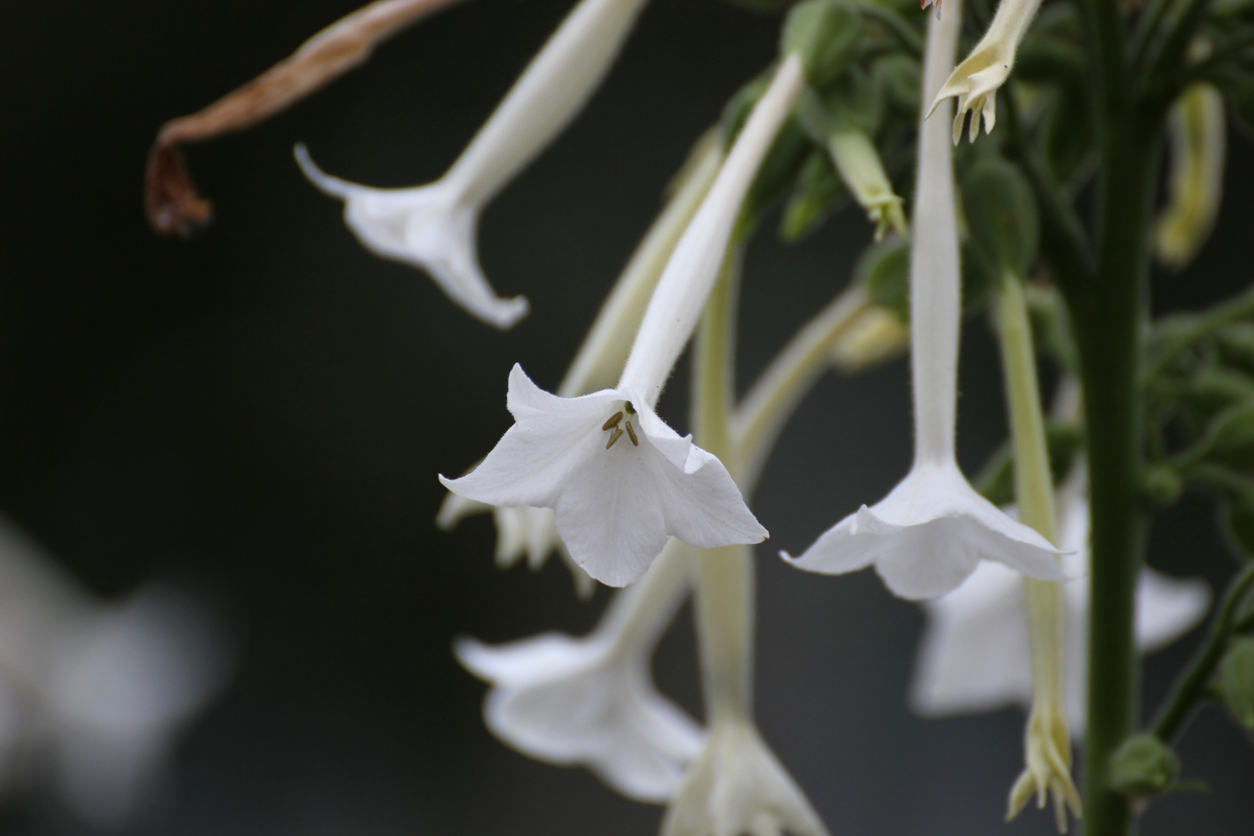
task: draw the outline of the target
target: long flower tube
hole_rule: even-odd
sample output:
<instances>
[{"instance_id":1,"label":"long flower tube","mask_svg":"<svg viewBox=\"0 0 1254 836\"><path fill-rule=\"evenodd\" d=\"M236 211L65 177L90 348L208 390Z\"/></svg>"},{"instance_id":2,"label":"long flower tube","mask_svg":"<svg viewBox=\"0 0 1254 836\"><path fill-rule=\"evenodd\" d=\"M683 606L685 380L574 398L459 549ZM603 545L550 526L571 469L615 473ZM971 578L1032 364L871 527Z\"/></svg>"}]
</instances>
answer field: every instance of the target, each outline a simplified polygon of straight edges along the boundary
<instances>
[{"instance_id":1,"label":"long flower tube","mask_svg":"<svg viewBox=\"0 0 1254 836\"><path fill-rule=\"evenodd\" d=\"M638 328L648 302L672 252L712 185L724 157L715 132L711 131L699 140L675 178L673 194L636 249L611 291L556 392L560 397L575 397L612 386L626 359L633 335ZM530 568L539 570L555 548L568 559L557 533L552 509L525 507L494 507L449 492L437 516L438 526L448 531L469 514L493 511L497 530L497 564L508 569L526 554ZM586 573L570 560L580 594L590 594L593 588Z\"/></svg>"},{"instance_id":2,"label":"long flower tube","mask_svg":"<svg viewBox=\"0 0 1254 836\"><path fill-rule=\"evenodd\" d=\"M693 332L713 285L742 203L760 165L806 83L801 58L792 53L779 66L770 85L753 110L701 206L676 247L655 289L617 387L576 398L563 398L541 391L516 365L511 373L508 404L516 422L474 472L454 481L440 476L446 487L466 497L499 506L553 507L558 531L575 561L597 580L612 586L623 586L641 576L672 535L702 549L764 540L768 534L748 509L734 481L718 458L676 434L653 410L676 360Z\"/></svg>"},{"instance_id":3,"label":"long flower tube","mask_svg":"<svg viewBox=\"0 0 1254 836\"><path fill-rule=\"evenodd\" d=\"M1032 661L1033 701L1025 732L1025 768L1011 789L1007 818L1014 818L1034 793L1039 807L1044 807L1048 795L1053 797L1056 824L1060 832L1067 831L1067 809L1079 819L1082 805L1071 775L1071 743L1067 723L1065 700L1066 609L1062 584L1025 577L1023 583ZM1020 520L1051 542L1059 542L1057 518L1031 331L1021 278L1008 274L1003 277L996 304L1015 463L1015 488Z\"/></svg>"},{"instance_id":4,"label":"long flower tube","mask_svg":"<svg viewBox=\"0 0 1254 836\"><path fill-rule=\"evenodd\" d=\"M697 623L708 729L704 748L668 808L661 827L662 836L733 836L786 831L803 836L826 836L826 829L802 792L762 738L753 719L752 701L754 644L755 570L751 548L741 545L697 552ZM694 355L694 425L700 442L724 457L734 472L740 471L730 418L732 401L732 349L739 252L729 253L723 278L710 300Z\"/></svg>"},{"instance_id":5,"label":"long flower tube","mask_svg":"<svg viewBox=\"0 0 1254 836\"><path fill-rule=\"evenodd\" d=\"M983 559L1000 561L1032 577L1056 581L1065 580L1054 547L1036 531L1013 520L975 492L957 466L954 449L958 345L961 311L951 144L945 123L949 106L941 102L941 119L927 119L928 92L938 89L952 66L961 19L961 8L952 8L942 19L930 21L924 66L924 106L920 113L919 156L911 253L911 355L915 433L915 459L909 475L872 509L864 506L829 530L799 557L781 556L805 570L837 575L874 565L892 593L915 600L943 595L959 586Z\"/></svg>"},{"instance_id":6,"label":"long flower tube","mask_svg":"<svg viewBox=\"0 0 1254 836\"><path fill-rule=\"evenodd\" d=\"M478 218L484 206L570 122L605 75L646 0L581 0L537 55L483 127L444 176L433 184L407 189L374 189L326 175L315 165L303 145L296 146L296 158L306 176L322 191L345 202L345 222L366 248L383 257L403 262L427 271L449 297L473 315L498 328L509 328L528 312L526 298L502 299L496 296L479 263L476 248Z\"/></svg>"},{"instance_id":7,"label":"long flower tube","mask_svg":"<svg viewBox=\"0 0 1254 836\"><path fill-rule=\"evenodd\" d=\"M932 100L929 112L935 111L941 101L950 97L958 97L957 113L952 124L952 140L955 145L960 141L965 116L970 112L969 140L973 142L978 134L981 115L986 133L992 132L996 122L996 93L1008 78L1013 68L1017 50L1038 10L1041 0L1001 0L987 31L968 57L954 69Z\"/></svg>"}]
</instances>

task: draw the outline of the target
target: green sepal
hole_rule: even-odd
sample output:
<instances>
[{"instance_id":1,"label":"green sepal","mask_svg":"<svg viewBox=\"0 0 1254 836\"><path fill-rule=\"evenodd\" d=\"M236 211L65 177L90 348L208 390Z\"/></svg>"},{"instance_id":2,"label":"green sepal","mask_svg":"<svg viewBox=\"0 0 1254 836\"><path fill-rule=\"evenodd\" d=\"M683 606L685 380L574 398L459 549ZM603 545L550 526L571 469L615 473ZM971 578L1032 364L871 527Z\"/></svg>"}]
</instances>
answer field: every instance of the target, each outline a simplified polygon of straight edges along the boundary
<instances>
[{"instance_id":1,"label":"green sepal","mask_svg":"<svg viewBox=\"0 0 1254 836\"><path fill-rule=\"evenodd\" d=\"M1214 683L1214 691L1222 700L1236 721L1248 730L1254 731L1254 637L1242 636L1230 641L1228 649L1218 666Z\"/></svg>"},{"instance_id":2,"label":"green sepal","mask_svg":"<svg viewBox=\"0 0 1254 836\"><path fill-rule=\"evenodd\" d=\"M1160 793L1172 787L1178 776L1180 767L1179 758L1171 748L1156 737L1149 734L1137 734L1126 739L1112 755L1109 766L1109 776L1112 789L1132 798L1146 798Z\"/></svg>"},{"instance_id":3,"label":"green sepal","mask_svg":"<svg viewBox=\"0 0 1254 836\"><path fill-rule=\"evenodd\" d=\"M1038 210L1030 184L1014 165L997 157L985 157L972 165L963 179L962 192L964 208L973 244L990 268L995 268L999 274L1009 272L1018 277L1025 277L1036 255L1039 236Z\"/></svg>"},{"instance_id":4,"label":"green sepal","mask_svg":"<svg viewBox=\"0 0 1254 836\"><path fill-rule=\"evenodd\" d=\"M862 29L862 16L852 4L838 0L806 0L791 8L781 33L780 50L782 56L797 54L804 65L806 80L813 85L822 86L840 74L849 64L855 55Z\"/></svg>"}]
</instances>

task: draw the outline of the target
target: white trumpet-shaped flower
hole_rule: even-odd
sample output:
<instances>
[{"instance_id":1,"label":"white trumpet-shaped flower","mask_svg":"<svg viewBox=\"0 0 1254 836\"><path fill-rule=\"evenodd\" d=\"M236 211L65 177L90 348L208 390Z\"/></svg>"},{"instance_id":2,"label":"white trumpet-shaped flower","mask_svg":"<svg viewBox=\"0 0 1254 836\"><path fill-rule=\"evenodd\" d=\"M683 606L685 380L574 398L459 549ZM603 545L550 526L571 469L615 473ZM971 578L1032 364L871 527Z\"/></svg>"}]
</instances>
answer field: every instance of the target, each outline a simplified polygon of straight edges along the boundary
<instances>
[{"instance_id":1,"label":"white trumpet-shaped flower","mask_svg":"<svg viewBox=\"0 0 1254 836\"><path fill-rule=\"evenodd\" d=\"M516 422L475 470L458 480L440 479L447 488L466 497L498 506L527 505L554 509L558 531L574 560L596 579L613 586L626 585L642 575L671 535L701 548L762 541L768 534L748 509L737 486L719 459L674 432L653 410L676 360L691 336L715 282L743 199L762 161L805 85L801 60L793 54L785 60L748 119L704 200L671 256L650 301L617 387L574 398L556 397L536 387L517 365L511 374L507 404Z\"/></svg>"},{"instance_id":2,"label":"white trumpet-shaped flower","mask_svg":"<svg viewBox=\"0 0 1254 836\"><path fill-rule=\"evenodd\" d=\"M981 115L986 133L993 131L996 120L996 93L1009 77L1013 67L1017 50L1039 8L1040 0L1001 0L989 28L967 58L955 68L931 101L929 116L945 98L957 97L958 105L952 128L952 140L955 145L961 138L963 123L967 113L971 113L969 139L973 142L978 134Z\"/></svg>"},{"instance_id":3,"label":"white trumpet-shaped flower","mask_svg":"<svg viewBox=\"0 0 1254 836\"><path fill-rule=\"evenodd\" d=\"M554 509L557 529L575 561L593 577L611 586L624 586L642 575L672 535L700 548L763 540L767 533L748 510L735 483L719 460L667 426L637 393L613 388L575 398L561 398L539 389L516 364L509 379L508 407L516 422L476 470L457 480L440 479L452 491L497 506L533 506Z\"/></svg>"},{"instance_id":4,"label":"white trumpet-shaped flower","mask_svg":"<svg viewBox=\"0 0 1254 836\"><path fill-rule=\"evenodd\" d=\"M345 202L345 222L366 248L381 256L425 269L453 301L484 321L499 328L509 328L528 312L525 298L502 299L497 297L479 265L476 246L477 223L482 208L567 125L602 79L644 4L644 0L582 0L559 27L460 157L439 182L419 187L402 189L376 189L352 183L327 175L315 166L303 146L297 146L296 157L306 176L323 191Z\"/></svg>"},{"instance_id":5,"label":"white trumpet-shaped flower","mask_svg":"<svg viewBox=\"0 0 1254 836\"><path fill-rule=\"evenodd\" d=\"M459 660L470 671L493 685L483 704L486 724L499 738L525 754L553 764L586 766L614 789L635 800L660 803L670 798L682 780L688 765L700 753L704 732L683 710L657 692L650 675L649 660L657 642L687 590L691 548L673 539L640 583L618 593L598 627L583 639L552 632L493 648L465 638L454 646Z\"/></svg>"},{"instance_id":6,"label":"white trumpet-shaped flower","mask_svg":"<svg viewBox=\"0 0 1254 836\"><path fill-rule=\"evenodd\" d=\"M798 558L782 555L801 569L837 575L874 565L892 592L906 599L937 597L958 587L983 559L1001 562L1030 576L1046 580L1063 580L1056 549L1038 533L1011 519L974 491L956 466L954 447L960 297L958 247L953 188L952 151L944 125L927 119L925 110L920 116L919 157L911 254L911 345L915 432L915 462L908 476L874 507L864 506L826 532ZM935 90L952 65L962 15L956 11L929 25L923 90Z\"/></svg>"},{"instance_id":7,"label":"white trumpet-shaped flower","mask_svg":"<svg viewBox=\"0 0 1254 836\"><path fill-rule=\"evenodd\" d=\"M995 563L984 563L954 592L923 604L928 623L919 648L910 694L911 707L922 716L937 717L986 712L1017 704L1029 710L1033 697L1028 628L1024 615L1023 586L1017 573ZM1203 618L1211 596L1204 581L1174 579L1148 568L1141 571L1136 593L1137 606L1135 628L1137 647L1143 653L1153 652L1184 634ZM1082 737L1086 724L1089 590L1087 582L1080 578L1064 585L1066 615L1064 710L1072 737ZM1083 473L1076 474L1064 486L1059 499L1059 545L1073 552L1063 556L1064 569L1074 578L1087 574L1089 558L1089 507L1083 493Z\"/></svg>"},{"instance_id":8,"label":"white trumpet-shaped flower","mask_svg":"<svg viewBox=\"0 0 1254 836\"><path fill-rule=\"evenodd\" d=\"M792 778L770 750L751 720L730 718L712 725L704 750L668 810L661 828L661 836L737 836L748 833L757 836L777 835L784 831L801 836L827 836L824 825Z\"/></svg>"},{"instance_id":9,"label":"white trumpet-shaped flower","mask_svg":"<svg viewBox=\"0 0 1254 836\"><path fill-rule=\"evenodd\" d=\"M623 365L650 298L672 252L712 184L723 157L717 133L711 130L699 141L675 179L673 192L664 210L650 228L617 281L555 394L565 397L574 397L612 386ZM552 509L524 507L496 507L449 492L437 517L437 526L449 531L468 515L493 511L497 532L496 564L505 570L526 555L530 568L537 571L555 550L571 568L579 595L586 598L594 590L594 582L569 556L558 535Z\"/></svg>"}]
</instances>

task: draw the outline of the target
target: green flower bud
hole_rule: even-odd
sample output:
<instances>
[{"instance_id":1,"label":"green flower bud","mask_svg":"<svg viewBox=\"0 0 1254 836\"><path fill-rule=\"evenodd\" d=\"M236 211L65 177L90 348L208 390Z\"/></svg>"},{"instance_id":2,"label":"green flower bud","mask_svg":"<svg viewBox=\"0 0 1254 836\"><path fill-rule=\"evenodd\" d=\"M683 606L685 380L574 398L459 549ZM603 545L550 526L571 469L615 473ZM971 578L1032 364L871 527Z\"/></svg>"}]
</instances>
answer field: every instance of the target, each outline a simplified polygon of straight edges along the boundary
<instances>
[{"instance_id":1,"label":"green flower bud","mask_svg":"<svg viewBox=\"0 0 1254 836\"><path fill-rule=\"evenodd\" d=\"M1143 486L1146 496L1154 503L1160 505L1168 505L1174 503L1179 497L1183 488L1183 481L1179 473L1175 468L1164 465L1148 467L1145 473Z\"/></svg>"},{"instance_id":2,"label":"green flower bud","mask_svg":"<svg viewBox=\"0 0 1254 836\"><path fill-rule=\"evenodd\" d=\"M1110 763L1110 781L1114 790L1134 798L1142 798L1158 794L1171 786L1177 778L1180 766L1178 757L1172 749L1156 737L1148 734L1137 734L1124 741L1112 756Z\"/></svg>"},{"instance_id":3,"label":"green flower bud","mask_svg":"<svg viewBox=\"0 0 1254 836\"><path fill-rule=\"evenodd\" d=\"M842 72L853 58L862 28L861 16L854 6L840 0L807 0L791 8L781 34L780 50L782 55L797 54L804 66L807 81L813 85L824 85Z\"/></svg>"},{"instance_id":4,"label":"green flower bud","mask_svg":"<svg viewBox=\"0 0 1254 836\"><path fill-rule=\"evenodd\" d=\"M1254 637L1238 637L1230 642L1229 648L1219 664L1215 681L1215 689L1235 719L1246 728L1254 732Z\"/></svg>"},{"instance_id":5,"label":"green flower bud","mask_svg":"<svg viewBox=\"0 0 1254 836\"><path fill-rule=\"evenodd\" d=\"M811 152L802 166L795 181L792 193L785 205L781 221L780 234L785 241L796 242L817 229L839 201L848 195L844 185L834 170L828 155L817 148Z\"/></svg>"},{"instance_id":6,"label":"green flower bud","mask_svg":"<svg viewBox=\"0 0 1254 836\"><path fill-rule=\"evenodd\" d=\"M995 157L988 157L977 162L969 169L963 181L963 202L973 243L986 262L999 273L1009 272L1018 277L1025 277L1036 254L1039 230L1037 207L1030 185L1014 165Z\"/></svg>"}]
</instances>

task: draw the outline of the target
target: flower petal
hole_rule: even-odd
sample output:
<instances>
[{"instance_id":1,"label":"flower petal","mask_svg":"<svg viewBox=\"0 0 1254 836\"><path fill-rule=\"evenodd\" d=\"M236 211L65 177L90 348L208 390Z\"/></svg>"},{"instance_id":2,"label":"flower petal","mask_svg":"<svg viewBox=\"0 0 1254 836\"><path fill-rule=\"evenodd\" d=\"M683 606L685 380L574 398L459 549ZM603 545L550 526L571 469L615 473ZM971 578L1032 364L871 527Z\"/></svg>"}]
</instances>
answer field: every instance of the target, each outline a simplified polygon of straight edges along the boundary
<instances>
[{"instance_id":1,"label":"flower petal","mask_svg":"<svg viewBox=\"0 0 1254 836\"><path fill-rule=\"evenodd\" d=\"M296 159L307 178L322 191L345 202L345 222L365 247L380 256L412 265L426 271L452 300L481 320L502 329L510 328L529 311L525 297L502 299L496 295L482 272L476 252L476 231L479 207L461 202L456 192L441 182L409 189L378 189L355 184L326 174L312 161L303 143L295 147Z\"/></svg>"}]
</instances>

